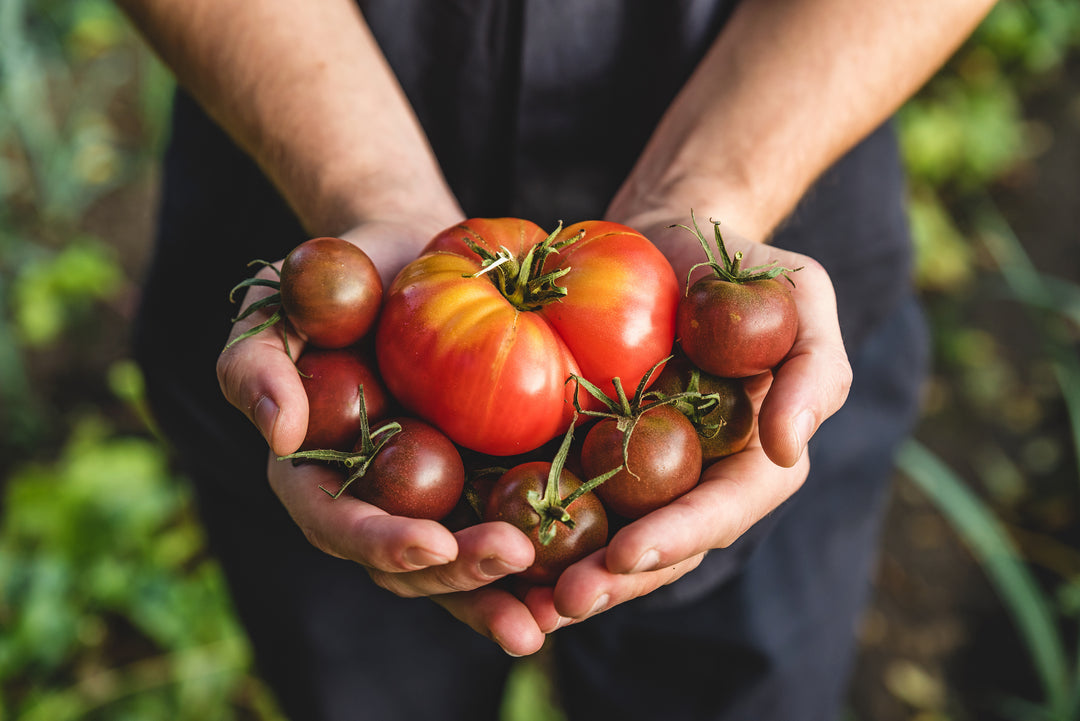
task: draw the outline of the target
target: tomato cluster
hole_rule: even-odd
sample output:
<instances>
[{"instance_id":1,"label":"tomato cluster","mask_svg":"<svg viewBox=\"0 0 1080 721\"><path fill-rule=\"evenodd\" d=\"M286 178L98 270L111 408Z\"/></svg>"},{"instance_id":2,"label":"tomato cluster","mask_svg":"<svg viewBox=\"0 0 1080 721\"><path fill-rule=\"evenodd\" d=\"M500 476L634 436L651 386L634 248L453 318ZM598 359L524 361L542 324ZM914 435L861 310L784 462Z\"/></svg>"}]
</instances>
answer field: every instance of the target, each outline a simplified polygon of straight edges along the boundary
<instances>
[{"instance_id":1,"label":"tomato cluster","mask_svg":"<svg viewBox=\"0 0 1080 721\"><path fill-rule=\"evenodd\" d=\"M741 353L747 363L719 374L697 353L717 343L718 324L704 321L724 314L722 292L682 292L669 262L647 238L629 227L602 221L583 222L548 233L526 219L502 218L469 220L439 233L384 291L371 260L357 247L338 238L317 238L301 244L286 258L276 280L256 276L236 286L269 285L277 292L247 307L242 317L264 308L270 317L233 343L284 322L306 342L296 364L309 400L309 430L300 451L281 460L328 463L342 470L340 487L324 490L335 497L347 493L396 515L440 520L449 525L501 520L517 525L534 541L537 562L521 576L534 583L553 583L567 565L606 545L611 528L670 503L697 484L703 465L743 449L753 431L754 410L739 377L768 362L765 352Z\"/></svg>"}]
</instances>

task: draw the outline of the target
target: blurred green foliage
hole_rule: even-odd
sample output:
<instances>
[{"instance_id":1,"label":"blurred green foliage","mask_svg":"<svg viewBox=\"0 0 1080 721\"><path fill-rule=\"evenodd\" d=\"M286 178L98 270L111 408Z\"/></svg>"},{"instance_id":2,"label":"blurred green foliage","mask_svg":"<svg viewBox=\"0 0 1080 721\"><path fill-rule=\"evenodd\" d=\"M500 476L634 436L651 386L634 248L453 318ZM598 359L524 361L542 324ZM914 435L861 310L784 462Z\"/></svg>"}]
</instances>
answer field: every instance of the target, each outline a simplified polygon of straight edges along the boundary
<instances>
[{"instance_id":1,"label":"blurred green foliage","mask_svg":"<svg viewBox=\"0 0 1080 721\"><path fill-rule=\"evenodd\" d=\"M132 287L134 266L126 265L112 239L90 229L85 219L95 206L133 184L151 182L165 129L171 82L111 3L100 0L7 0L0 5L0 459L0 719L278 719L272 698L253 674L249 643L235 619L219 569L208 554L186 485L170 471L166 449L154 436L142 396L141 377L122 344L123 300ZM97 386L54 392L68 374L98 377ZM116 402L110 409L93 407L103 396Z\"/></svg>"},{"instance_id":2,"label":"blurred green foliage","mask_svg":"<svg viewBox=\"0 0 1080 721\"><path fill-rule=\"evenodd\" d=\"M256 710L272 718L272 703L251 675L248 643L233 618L224 582L216 565L205 556L205 542L193 517L186 487L171 475L163 449L152 439L117 434L98 417L79 421L56 461L25 464L7 479L0 555L0 703L21 719L228 719Z\"/></svg>"},{"instance_id":3,"label":"blurred green foliage","mask_svg":"<svg viewBox=\"0 0 1080 721\"><path fill-rule=\"evenodd\" d=\"M272 699L253 673L248 643L232 614L222 577L206 550L185 485L173 474L144 407L140 377L113 327L123 322L138 266L87 218L130 186L151 184L166 128L172 82L108 0L3 0L0 4L0 493L0 719L277 719ZM1050 381L1033 379L1034 370L1014 367L996 330L973 323L968 311L981 283L1002 284L997 264L987 261L989 226L1002 230L986 193L1038 157L1052 139L1026 115L1028 99L1055 83L1080 46L1080 4L1073 0L1002 0L945 69L900 112L898 120L911 186L911 222L918 249L917 280L930 301L940 370L953 384L938 387L931 413L961 399L962 411L1022 435L1018 455L1000 449L978 456L972 481L908 448L907 471L927 481L943 509L976 548L981 541L997 555L979 557L1003 580L1002 597L1013 604L1045 683L1048 699L1011 705L1013 718L1078 718L1075 663L1052 636L1059 618L1080 611L1080 580L1068 576L1046 589L1031 579L1006 535L1015 505L1032 494L1032 475L1066 464L1080 447L1080 400L1069 401L1073 449L1039 430L1045 399L1059 392L1076 347L1067 332L1051 331L1042 364ZM504 720L559 719L543 669L529 661L512 677L503 711ZM1077 323L1080 289L1066 280L1037 276L1051 296L1016 293L1030 309L1060 308L1070 329ZM912 688L934 688L934 718L948 718L938 677L910 662L900 676L920 683L893 683L914 707ZM964 484L990 500L963 492Z\"/></svg>"},{"instance_id":4,"label":"blurred green foliage","mask_svg":"<svg viewBox=\"0 0 1080 721\"><path fill-rule=\"evenodd\" d=\"M972 281L976 270L970 229L956 224L970 214L970 204L981 202L986 189L1044 150L1045 134L1023 114L1027 95L1044 88L1058 79L1066 61L1080 44L1080 3L1063 0L1000 1L967 43L924 89L903 107L898 115L904 159L911 183L911 221L918 254L917 273L921 288L934 291L948 290Z\"/></svg>"},{"instance_id":5,"label":"blurred green foliage","mask_svg":"<svg viewBox=\"0 0 1080 721\"><path fill-rule=\"evenodd\" d=\"M1080 357L1077 353L1079 277L1055 277L1054 272L1075 273L1075 266L1038 270L1027 253L1040 245L1063 245L1075 255L1075 229L1057 228L1019 238L1001 204L1033 190L1038 174L1034 169L1059 140L1044 120L1030 116L1031 102L1049 97L1066 118L1072 105L1072 136L1080 137L1080 106L1075 96L1055 89L1077 65L1080 46L1080 4L1063 0L1001 1L946 67L899 114L902 146L911 186L911 222L917 250L916 272L934 332L936 365L924 425L898 458L905 476L938 508L978 563L1013 621L1019 644L1025 650L1035 688L1023 693L994 688L995 697L972 709L951 685L945 664L931 660L926 668L905 660L940 690L920 703L906 697L903 703L934 719L992 718L1080 720L1080 646L1067 636L1077 619L1080 573L1070 541L1080 501ZM1076 192L1080 174L1051 178ZM1018 664L1015 658L984 661Z\"/></svg>"}]
</instances>

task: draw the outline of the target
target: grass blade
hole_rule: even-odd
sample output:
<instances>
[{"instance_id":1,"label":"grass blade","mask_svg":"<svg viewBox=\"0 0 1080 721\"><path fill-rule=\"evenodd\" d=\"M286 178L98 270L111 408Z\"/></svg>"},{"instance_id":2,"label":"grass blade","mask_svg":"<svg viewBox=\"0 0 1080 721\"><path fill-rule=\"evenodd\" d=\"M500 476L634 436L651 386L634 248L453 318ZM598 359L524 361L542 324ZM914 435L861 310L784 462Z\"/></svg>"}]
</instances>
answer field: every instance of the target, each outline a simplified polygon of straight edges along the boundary
<instances>
[{"instance_id":1,"label":"grass blade","mask_svg":"<svg viewBox=\"0 0 1080 721\"><path fill-rule=\"evenodd\" d=\"M1029 570L1020 558L1016 548L990 508L939 458L917 441L911 440L902 446L898 455L899 467L941 511L979 562L1014 620L1028 649L1041 683L1047 704L1055 716L1062 718L1070 702L1068 684L1069 675L1064 646L1048 600Z\"/></svg>"}]
</instances>

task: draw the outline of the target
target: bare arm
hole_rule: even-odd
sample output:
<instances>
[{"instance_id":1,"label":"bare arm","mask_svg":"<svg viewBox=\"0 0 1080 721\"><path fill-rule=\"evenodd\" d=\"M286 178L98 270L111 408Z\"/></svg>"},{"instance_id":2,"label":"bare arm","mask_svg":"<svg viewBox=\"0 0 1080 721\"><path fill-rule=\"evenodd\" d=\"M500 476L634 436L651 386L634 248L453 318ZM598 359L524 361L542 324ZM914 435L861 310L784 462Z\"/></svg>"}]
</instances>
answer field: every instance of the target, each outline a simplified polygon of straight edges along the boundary
<instances>
[{"instance_id":1,"label":"bare arm","mask_svg":"<svg viewBox=\"0 0 1080 721\"><path fill-rule=\"evenodd\" d=\"M311 234L340 234L364 222L383 221L406 215L415 219L422 210L431 235L459 219L461 215L416 118L354 2L339 0L300 3L284 0L118 0L122 7L183 84L209 113L256 160L286 198Z\"/></svg>"},{"instance_id":2,"label":"bare arm","mask_svg":"<svg viewBox=\"0 0 1080 721\"><path fill-rule=\"evenodd\" d=\"M341 235L365 249L387 283L435 233L463 218L418 122L358 10L351 0L118 0L142 33L207 112L256 160L286 198L311 235ZM218 375L224 395L256 424L272 448L268 469L269 483L309 540L325 552L362 563L376 583L402 596L430 595L460 619L518 655L535 651L544 639L528 609L506 591L487 586L491 581L530 565L534 551L526 536L506 524L486 524L453 535L439 523L390 516L358 499L343 498L332 504L318 486L335 483L333 472L313 465L296 467L273 459L298 448L307 427L307 397L278 334L264 333L231 348L219 358ZM233 328L233 337L262 319L253 315ZM298 337L290 339L293 353L303 347ZM247 302L264 289L255 288Z\"/></svg>"},{"instance_id":3,"label":"bare arm","mask_svg":"<svg viewBox=\"0 0 1080 721\"><path fill-rule=\"evenodd\" d=\"M949 2L866 3L855 0L747 0L741 3L704 59L669 108L611 207L613 214L643 218L669 213L674 198L682 215L691 202L701 218L710 214L754 240L765 240L822 172L886 119L940 67L992 7L992 0L956 0Z\"/></svg>"},{"instance_id":4,"label":"bare arm","mask_svg":"<svg viewBox=\"0 0 1080 721\"><path fill-rule=\"evenodd\" d=\"M822 172L894 112L955 50L993 5L989 0L869 3L852 0L747 0L741 3L705 58L669 108L609 210L609 217L642 230L664 250L681 277L702 255L694 239L682 230L667 229L673 223L685 223L691 207L701 219L712 217L724 223L728 245L744 250L748 266L775 260L788 267L801 267L794 292L801 319L795 347L774 375L754 379L755 402L760 404L758 434L746 450L707 467L698 487L670 505L620 530L605 550L568 569L553 592L537 588L528 601L545 631L589 616L675 580L697 565L709 549L726 547L801 487L809 471L805 445L821 423L843 405L852 378L839 328L832 285L824 269L812 259L762 244Z\"/></svg>"}]
</instances>

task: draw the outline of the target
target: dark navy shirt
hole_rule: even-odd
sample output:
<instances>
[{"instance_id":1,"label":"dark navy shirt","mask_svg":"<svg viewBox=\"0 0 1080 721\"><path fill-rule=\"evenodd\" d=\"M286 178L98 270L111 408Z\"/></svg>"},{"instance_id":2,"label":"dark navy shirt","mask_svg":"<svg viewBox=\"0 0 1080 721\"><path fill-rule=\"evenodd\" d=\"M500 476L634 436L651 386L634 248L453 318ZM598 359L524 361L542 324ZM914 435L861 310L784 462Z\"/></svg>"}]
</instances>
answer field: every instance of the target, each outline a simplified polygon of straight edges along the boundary
<instances>
[{"instance_id":1,"label":"dark navy shirt","mask_svg":"<svg viewBox=\"0 0 1080 721\"><path fill-rule=\"evenodd\" d=\"M600 218L664 111L722 27L734 3L722 0L515 0L361 0L362 10L428 135L450 185L468 216L516 215L546 226ZM254 164L182 91L176 98L171 141L167 151L158 241L138 325L137 354L157 388L199 423L210 438L248 437L255 449L261 441L245 419L222 400L213 369L236 309L227 300L228 289L251 272L245 264L253 258L280 258L306 237L296 219ZM909 287L910 252L903 203L903 180L894 136L887 125L867 138L816 183L772 242L813 256L826 266L836 286L841 324L850 351L895 307ZM363 132L363 118L356 118L357 132Z\"/></svg>"}]
</instances>

